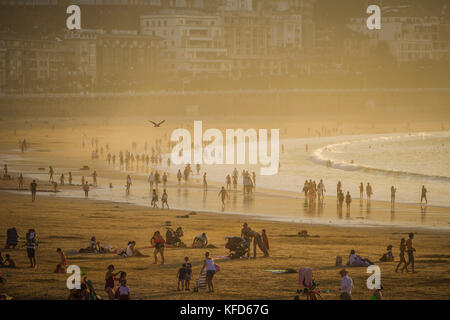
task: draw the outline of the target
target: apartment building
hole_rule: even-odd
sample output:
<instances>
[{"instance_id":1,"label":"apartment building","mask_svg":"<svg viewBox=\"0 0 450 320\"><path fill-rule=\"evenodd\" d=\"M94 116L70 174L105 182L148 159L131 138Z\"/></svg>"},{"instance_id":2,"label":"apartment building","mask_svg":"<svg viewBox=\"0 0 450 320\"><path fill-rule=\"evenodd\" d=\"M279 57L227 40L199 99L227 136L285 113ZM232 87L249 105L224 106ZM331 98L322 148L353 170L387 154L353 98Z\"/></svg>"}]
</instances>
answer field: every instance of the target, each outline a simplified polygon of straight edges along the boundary
<instances>
[{"instance_id":1,"label":"apartment building","mask_svg":"<svg viewBox=\"0 0 450 320\"><path fill-rule=\"evenodd\" d=\"M141 23L141 33L145 35L156 36L163 38L165 47L164 62L167 70L175 74L180 74L184 77L192 77L213 75L216 76L229 76L231 69L231 62L228 58L228 53L224 43L222 18L217 15L209 15L199 12L187 12L178 11L174 12L162 12L158 14L142 16L140 21Z\"/></svg>"}]
</instances>

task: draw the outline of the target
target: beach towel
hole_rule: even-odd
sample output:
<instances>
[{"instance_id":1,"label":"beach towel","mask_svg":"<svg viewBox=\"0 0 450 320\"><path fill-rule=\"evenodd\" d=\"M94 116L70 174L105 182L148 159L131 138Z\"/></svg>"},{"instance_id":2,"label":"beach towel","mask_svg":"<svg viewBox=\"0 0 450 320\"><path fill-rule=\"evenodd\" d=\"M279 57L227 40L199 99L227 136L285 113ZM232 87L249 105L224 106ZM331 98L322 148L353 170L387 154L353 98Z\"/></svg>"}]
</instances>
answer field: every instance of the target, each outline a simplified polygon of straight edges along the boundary
<instances>
[{"instance_id":1,"label":"beach towel","mask_svg":"<svg viewBox=\"0 0 450 320\"><path fill-rule=\"evenodd\" d=\"M299 270L299 279L298 283L300 287L303 286L308 288L312 286L312 270L308 267L301 267Z\"/></svg>"},{"instance_id":2,"label":"beach towel","mask_svg":"<svg viewBox=\"0 0 450 320\"><path fill-rule=\"evenodd\" d=\"M275 269L271 270L263 270L263 272L266 272L278 274L297 273L297 271L293 269Z\"/></svg>"}]
</instances>

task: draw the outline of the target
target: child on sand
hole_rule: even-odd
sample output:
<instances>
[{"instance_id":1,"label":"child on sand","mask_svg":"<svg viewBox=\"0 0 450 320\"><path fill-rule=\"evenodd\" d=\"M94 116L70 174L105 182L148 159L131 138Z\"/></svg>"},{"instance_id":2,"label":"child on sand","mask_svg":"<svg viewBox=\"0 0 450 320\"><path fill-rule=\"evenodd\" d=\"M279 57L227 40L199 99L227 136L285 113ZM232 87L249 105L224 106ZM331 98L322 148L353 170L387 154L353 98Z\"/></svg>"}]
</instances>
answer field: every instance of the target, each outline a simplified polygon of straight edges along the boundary
<instances>
[{"instance_id":1,"label":"child on sand","mask_svg":"<svg viewBox=\"0 0 450 320\"><path fill-rule=\"evenodd\" d=\"M115 284L115 277L121 272L114 273L114 267L113 265L109 265L105 276L105 292L107 293L110 300L114 300L115 296L113 292L113 291Z\"/></svg>"},{"instance_id":2,"label":"child on sand","mask_svg":"<svg viewBox=\"0 0 450 320\"><path fill-rule=\"evenodd\" d=\"M177 275L178 282L177 285L177 291L184 291L185 280L187 271L187 266L185 262L178 270ZM180 290L180 286L181 284L181 288Z\"/></svg>"},{"instance_id":3,"label":"child on sand","mask_svg":"<svg viewBox=\"0 0 450 320\"><path fill-rule=\"evenodd\" d=\"M117 290L116 293L116 298L119 300L130 300L130 290L128 286L127 285L127 280L123 279L125 280L120 280L120 285Z\"/></svg>"},{"instance_id":4,"label":"child on sand","mask_svg":"<svg viewBox=\"0 0 450 320\"><path fill-rule=\"evenodd\" d=\"M186 269L185 286L185 290L188 291L190 290L190 283L192 272L192 265L189 260L189 257L186 256L184 259L185 261Z\"/></svg>"}]
</instances>

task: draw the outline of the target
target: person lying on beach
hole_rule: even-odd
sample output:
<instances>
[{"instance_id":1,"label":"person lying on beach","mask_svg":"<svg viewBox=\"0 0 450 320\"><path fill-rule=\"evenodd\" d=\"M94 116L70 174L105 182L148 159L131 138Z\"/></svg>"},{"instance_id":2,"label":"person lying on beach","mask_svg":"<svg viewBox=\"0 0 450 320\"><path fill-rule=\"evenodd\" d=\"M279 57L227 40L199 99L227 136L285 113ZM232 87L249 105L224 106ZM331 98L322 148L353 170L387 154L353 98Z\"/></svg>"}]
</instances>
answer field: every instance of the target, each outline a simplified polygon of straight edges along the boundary
<instances>
[{"instance_id":1,"label":"person lying on beach","mask_svg":"<svg viewBox=\"0 0 450 320\"><path fill-rule=\"evenodd\" d=\"M147 255L142 254L139 250L135 248L136 244L136 242L134 241L130 241L125 251L126 255L126 257L147 257Z\"/></svg>"},{"instance_id":2,"label":"person lying on beach","mask_svg":"<svg viewBox=\"0 0 450 320\"><path fill-rule=\"evenodd\" d=\"M347 265L353 267L366 267L370 265L373 265L373 263L368 259L363 258L355 253L355 250L351 250L349 257L349 260Z\"/></svg>"}]
</instances>

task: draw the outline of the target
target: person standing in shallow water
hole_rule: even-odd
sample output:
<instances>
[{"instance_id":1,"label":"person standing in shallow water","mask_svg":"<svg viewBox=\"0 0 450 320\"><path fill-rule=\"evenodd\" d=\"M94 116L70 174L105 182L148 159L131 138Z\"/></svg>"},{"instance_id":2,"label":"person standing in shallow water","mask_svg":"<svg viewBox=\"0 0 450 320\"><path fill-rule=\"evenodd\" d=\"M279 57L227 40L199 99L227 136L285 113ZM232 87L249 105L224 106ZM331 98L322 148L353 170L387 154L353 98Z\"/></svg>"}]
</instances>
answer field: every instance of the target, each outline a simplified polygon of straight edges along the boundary
<instances>
[{"instance_id":1,"label":"person standing in shallow water","mask_svg":"<svg viewBox=\"0 0 450 320\"><path fill-rule=\"evenodd\" d=\"M90 190L88 181L86 181L83 185L83 190L85 194L85 198L88 198L89 188Z\"/></svg>"},{"instance_id":2,"label":"person standing in shallow water","mask_svg":"<svg viewBox=\"0 0 450 320\"><path fill-rule=\"evenodd\" d=\"M37 185L36 180L33 180L31 184L30 183L30 188L32 197L32 201L33 203L36 199Z\"/></svg>"},{"instance_id":3,"label":"person standing in shallow water","mask_svg":"<svg viewBox=\"0 0 450 320\"><path fill-rule=\"evenodd\" d=\"M426 204L427 204L427 190L423 184L421 192L421 203L422 203L424 199Z\"/></svg>"},{"instance_id":4,"label":"person standing in shallow water","mask_svg":"<svg viewBox=\"0 0 450 320\"><path fill-rule=\"evenodd\" d=\"M393 186L391 186L391 206L394 206L395 204L395 197L397 189Z\"/></svg>"}]
</instances>

